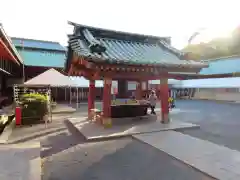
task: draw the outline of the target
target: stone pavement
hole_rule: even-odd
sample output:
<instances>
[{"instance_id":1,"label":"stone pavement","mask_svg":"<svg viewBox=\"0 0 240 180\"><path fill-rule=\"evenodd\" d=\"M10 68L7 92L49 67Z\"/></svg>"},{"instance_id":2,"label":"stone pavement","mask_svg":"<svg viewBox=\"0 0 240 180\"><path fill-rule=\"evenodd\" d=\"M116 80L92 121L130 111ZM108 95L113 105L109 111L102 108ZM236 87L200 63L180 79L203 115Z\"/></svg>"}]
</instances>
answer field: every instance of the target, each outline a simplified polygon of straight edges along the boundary
<instances>
[{"instance_id":1,"label":"stone pavement","mask_svg":"<svg viewBox=\"0 0 240 180\"><path fill-rule=\"evenodd\" d=\"M164 132L159 132L155 133L134 135L135 138L148 144L174 157L179 160L184 162L189 165L209 175L218 179L225 180L240 180L240 152L235 150L230 149L226 147L217 145L216 144L183 134L179 132L171 131L166 131Z\"/></svg>"},{"instance_id":2,"label":"stone pavement","mask_svg":"<svg viewBox=\"0 0 240 180\"><path fill-rule=\"evenodd\" d=\"M104 128L104 127L93 122L88 122L87 117L69 118L68 119L71 123L75 125L75 128L79 130L84 137L88 140L99 140L126 136L130 136L136 134L145 133L149 133L161 131L171 130L178 129L195 128L199 128L199 126L191 123L182 122L177 120L173 120L168 124L162 124L158 118L157 116L149 115L145 117L140 117L144 119L138 119L134 121L129 122L127 119L128 123L123 124L119 125L114 125L110 128ZM126 119L122 118L120 120L124 121Z\"/></svg>"},{"instance_id":3,"label":"stone pavement","mask_svg":"<svg viewBox=\"0 0 240 180\"><path fill-rule=\"evenodd\" d=\"M86 143L74 142L73 139L62 140L62 143L57 143L52 145L52 149L58 149L56 146L66 143L77 144L60 152L44 158L43 169L43 173L44 175L42 180L120 180L193 180L214 180L214 179L183 163L152 147L139 141L129 138L121 138L123 139Z\"/></svg>"},{"instance_id":4,"label":"stone pavement","mask_svg":"<svg viewBox=\"0 0 240 180\"><path fill-rule=\"evenodd\" d=\"M11 145L1 145L0 148L0 179L3 180L41 180L41 168L40 147L40 143L30 143L32 144Z\"/></svg>"}]
</instances>

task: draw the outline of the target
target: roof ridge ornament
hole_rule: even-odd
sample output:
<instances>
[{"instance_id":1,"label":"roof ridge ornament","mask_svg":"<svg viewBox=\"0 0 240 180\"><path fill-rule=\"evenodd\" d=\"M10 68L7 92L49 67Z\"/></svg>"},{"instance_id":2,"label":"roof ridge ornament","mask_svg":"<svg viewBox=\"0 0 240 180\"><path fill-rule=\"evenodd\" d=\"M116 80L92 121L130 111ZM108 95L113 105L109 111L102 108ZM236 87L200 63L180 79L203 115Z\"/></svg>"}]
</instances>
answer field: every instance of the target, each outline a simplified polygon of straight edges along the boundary
<instances>
[{"instance_id":1,"label":"roof ridge ornament","mask_svg":"<svg viewBox=\"0 0 240 180\"><path fill-rule=\"evenodd\" d=\"M180 56L183 56L184 54L185 53L175 48L169 44L167 43L163 40L159 40L159 44L160 42L164 47L168 49L174 53Z\"/></svg>"},{"instance_id":2,"label":"roof ridge ornament","mask_svg":"<svg viewBox=\"0 0 240 180\"><path fill-rule=\"evenodd\" d=\"M87 29L86 28L82 30L83 35L84 37L88 42L90 44L89 47L92 53L96 53L100 54L106 51L106 47L103 45L102 44L102 43L95 38L94 37L91 32Z\"/></svg>"}]
</instances>

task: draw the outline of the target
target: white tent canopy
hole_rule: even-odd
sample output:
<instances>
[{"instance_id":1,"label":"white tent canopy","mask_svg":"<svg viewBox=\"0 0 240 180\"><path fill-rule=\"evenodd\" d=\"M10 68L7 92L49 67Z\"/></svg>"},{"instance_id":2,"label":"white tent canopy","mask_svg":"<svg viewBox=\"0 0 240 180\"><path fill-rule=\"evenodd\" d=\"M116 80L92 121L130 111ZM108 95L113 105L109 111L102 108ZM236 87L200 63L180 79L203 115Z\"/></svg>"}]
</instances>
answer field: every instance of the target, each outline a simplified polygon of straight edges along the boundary
<instances>
[{"instance_id":1,"label":"white tent canopy","mask_svg":"<svg viewBox=\"0 0 240 180\"><path fill-rule=\"evenodd\" d=\"M70 80L75 84L76 84L77 87L88 88L89 86L89 80L88 80L83 77L69 77ZM103 81L99 80L95 81L95 87L103 87Z\"/></svg>"},{"instance_id":2,"label":"white tent canopy","mask_svg":"<svg viewBox=\"0 0 240 180\"><path fill-rule=\"evenodd\" d=\"M24 84L29 85L49 85L53 87L76 87L76 84L70 79L66 76L62 74L56 70L52 68L37 76L25 82Z\"/></svg>"}]
</instances>

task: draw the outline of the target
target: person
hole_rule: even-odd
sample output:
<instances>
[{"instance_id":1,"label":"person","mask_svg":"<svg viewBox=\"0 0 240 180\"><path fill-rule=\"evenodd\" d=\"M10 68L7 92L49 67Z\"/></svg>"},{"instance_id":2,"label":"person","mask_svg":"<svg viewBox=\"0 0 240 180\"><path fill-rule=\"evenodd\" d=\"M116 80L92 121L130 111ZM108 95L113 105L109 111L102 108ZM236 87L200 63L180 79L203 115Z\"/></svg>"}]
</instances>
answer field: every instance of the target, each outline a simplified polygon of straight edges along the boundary
<instances>
[{"instance_id":1,"label":"person","mask_svg":"<svg viewBox=\"0 0 240 180\"><path fill-rule=\"evenodd\" d=\"M157 100L157 97L155 91L152 90L149 97L150 106L151 110L151 114L156 114L155 111L156 104Z\"/></svg>"}]
</instances>

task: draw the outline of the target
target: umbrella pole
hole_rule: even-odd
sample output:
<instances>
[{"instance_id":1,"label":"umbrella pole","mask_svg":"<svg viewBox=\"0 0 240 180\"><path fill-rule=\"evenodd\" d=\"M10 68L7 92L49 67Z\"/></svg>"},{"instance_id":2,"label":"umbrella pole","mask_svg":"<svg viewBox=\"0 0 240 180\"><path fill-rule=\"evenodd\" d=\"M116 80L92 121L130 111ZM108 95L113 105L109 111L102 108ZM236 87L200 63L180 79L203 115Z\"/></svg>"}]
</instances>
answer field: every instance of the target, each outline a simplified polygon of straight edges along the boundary
<instances>
[{"instance_id":1,"label":"umbrella pole","mask_svg":"<svg viewBox=\"0 0 240 180\"><path fill-rule=\"evenodd\" d=\"M77 92L77 99L76 101L77 105L76 103L77 110L78 108L78 87L76 88Z\"/></svg>"},{"instance_id":2,"label":"umbrella pole","mask_svg":"<svg viewBox=\"0 0 240 180\"><path fill-rule=\"evenodd\" d=\"M72 98L71 87L70 88L70 103L71 105Z\"/></svg>"},{"instance_id":3,"label":"umbrella pole","mask_svg":"<svg viewBox=\"0 0 240 180\"><path fill-rule=\"evenodd\" d=\"M65 103L66 101L66 86L65 88Z\"/></svg>"},{"instance_id":4,"label":"umbrella pole","mask_svg":"<svg viewBox=\"0 0 240 180\"><path fill-rule=\"evenodd\" d=\"M58 94L57 87L55 87L55 94L56 98L55 100L57 103Z\"/></svg>"}]
</instances>

